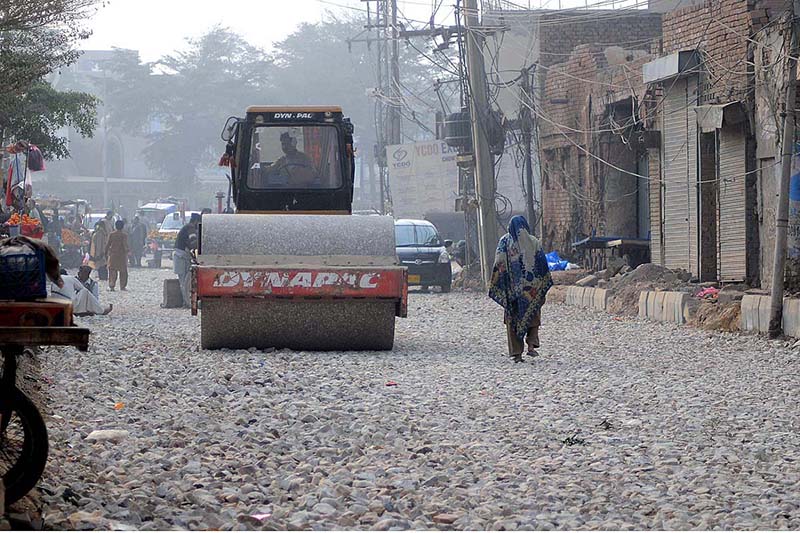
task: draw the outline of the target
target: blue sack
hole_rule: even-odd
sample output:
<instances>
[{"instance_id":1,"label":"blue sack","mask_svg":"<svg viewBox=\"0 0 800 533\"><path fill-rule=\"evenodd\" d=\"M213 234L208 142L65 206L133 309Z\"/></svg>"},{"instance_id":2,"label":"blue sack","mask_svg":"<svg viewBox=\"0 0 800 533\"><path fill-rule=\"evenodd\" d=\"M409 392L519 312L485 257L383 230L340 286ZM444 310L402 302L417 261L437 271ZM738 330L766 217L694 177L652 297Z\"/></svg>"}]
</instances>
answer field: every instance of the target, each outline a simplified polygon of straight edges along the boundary
<instances>
[{"instance_id":1,"label":"blue sack","mask_svg":"<svg viewBox=\"0 0 800 533\"><path fill-rule=\"evenodd\" d=\"M547 263L550 271L561 271L566 270L569 261L562 260L556 250L546 254Z\"/></svg>"}]
</instances>

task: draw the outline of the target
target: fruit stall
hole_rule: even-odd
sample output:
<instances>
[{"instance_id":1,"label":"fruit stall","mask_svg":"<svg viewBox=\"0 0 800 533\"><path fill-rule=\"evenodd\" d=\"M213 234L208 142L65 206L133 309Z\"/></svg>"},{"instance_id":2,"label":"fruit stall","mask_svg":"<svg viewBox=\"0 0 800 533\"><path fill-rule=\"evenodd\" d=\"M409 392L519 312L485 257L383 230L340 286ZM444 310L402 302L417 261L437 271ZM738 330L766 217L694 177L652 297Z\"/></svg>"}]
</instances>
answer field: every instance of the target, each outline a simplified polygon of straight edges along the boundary
<instances>
[{"instance_id":1,"label":"fruit stall","mask_svg":"<svg viewBox=\"0 0 800 533\"><path fill-rule=\"evenodd\" d=\"M38 218L32 217L26 214L13 213L9 219L0 227L0 232L6 236L12 236L21 235L33 238L40 239L44 236L44 229L42 223Z\"/></svg>"}]
</instances>

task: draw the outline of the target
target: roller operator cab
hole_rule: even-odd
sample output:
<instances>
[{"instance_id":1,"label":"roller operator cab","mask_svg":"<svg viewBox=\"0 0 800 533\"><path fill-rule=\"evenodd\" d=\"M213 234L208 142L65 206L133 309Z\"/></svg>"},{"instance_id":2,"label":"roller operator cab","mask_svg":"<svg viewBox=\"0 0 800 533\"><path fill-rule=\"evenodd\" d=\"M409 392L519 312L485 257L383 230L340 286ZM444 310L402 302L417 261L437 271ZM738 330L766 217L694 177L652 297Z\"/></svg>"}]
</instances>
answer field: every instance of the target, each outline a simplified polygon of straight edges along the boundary
<instances>
[{"instance_id":1,"label":"roller operator cab","mask_svg":"<svg viewBox=\"0 0 800 533\"><path fill-rule=\"evenodd\" d=\"M351 216L354 174L353 126L338 107L291 107L255 106L248 108L244 118L229 118L222 133L227 149L219 164L231 167L231 198L235 206L235 214L204 215L200 227L200 250L193 270L192 313L196 313L201 300L201 346L205 348L287 348L299 350L387 350L393 347L396 316L407 316L407 270L396 258L393 218Z\"/></svg>"},{"instance_id":2,"label":"roller operator cab","mask_svg":"<svg viewBox=\"0 0 800 533\"><path fill-rule=\"evenodd\" d=\"M233 200L238 213L312 212L319 214L351 214L354 173L353 126L338 107L292 107L254 106L247 109L245 119L230 118L222 135L228 143L225 155L234 162L231 169Z\"/></svg>"}]
</instances>

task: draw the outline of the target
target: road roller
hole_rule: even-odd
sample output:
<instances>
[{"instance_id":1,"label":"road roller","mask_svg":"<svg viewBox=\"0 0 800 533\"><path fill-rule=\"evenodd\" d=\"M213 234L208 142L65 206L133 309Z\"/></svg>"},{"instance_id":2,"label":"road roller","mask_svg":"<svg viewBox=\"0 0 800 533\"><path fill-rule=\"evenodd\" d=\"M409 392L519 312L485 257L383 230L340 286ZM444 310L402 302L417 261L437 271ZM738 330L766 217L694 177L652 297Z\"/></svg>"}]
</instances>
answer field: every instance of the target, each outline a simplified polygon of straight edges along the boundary
<instances>
[{"instance_id":1,"label":"road roller","mask_svg":"<svg viewBox=\"0 0 800 533\"><path fill-rule=\"evenodd\" d=\"M407 316L407 270L400 265L396 255L394 225L392 217L351 215L355 172L352 124L339 107L250 106L244 118L229 117L221 136L227 147L219 164L229 166L231 208L229 213L204 215L200 224L196 262L192 269L192 314L200 313L202 349L286 348L296 350L389 350L393 347L396 317Z\"/></svg>"}]
</instances>

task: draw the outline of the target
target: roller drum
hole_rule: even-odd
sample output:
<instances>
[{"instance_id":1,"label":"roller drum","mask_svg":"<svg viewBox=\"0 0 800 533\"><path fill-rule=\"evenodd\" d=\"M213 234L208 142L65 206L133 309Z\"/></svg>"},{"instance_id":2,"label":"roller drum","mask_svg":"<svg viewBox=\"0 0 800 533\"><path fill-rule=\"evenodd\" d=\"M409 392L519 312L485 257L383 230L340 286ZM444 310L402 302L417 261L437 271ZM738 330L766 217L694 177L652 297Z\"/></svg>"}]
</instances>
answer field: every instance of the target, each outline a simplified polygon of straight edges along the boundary
<instances>
[{"instance_id":1,"label":"roller drum","mask_svg":"<svg viewBox=\"0 0 800 533\"><path fill-rule=\"evenodd\" d=\"M396 257L394 223L391 217L377 216L322 215L204 215L202 225L202 255L258 255L281 256L321 256L326 255L341 256L350 255L357 256Z\"/></svg>"},{"instance_id":2,"label":"roller drum","mask_svg":"<svg viewBox=\"0 0 800 533\"><path fill-rule=\"evenodd\" d=\"M214 349L283 348L320 351L333 350L391 350L393 345L395 322L395 303L390 301L339 300L321 301L244 299L205 299L201 313L201 345L203 349Z\"/></svg>"}]
</instances>

